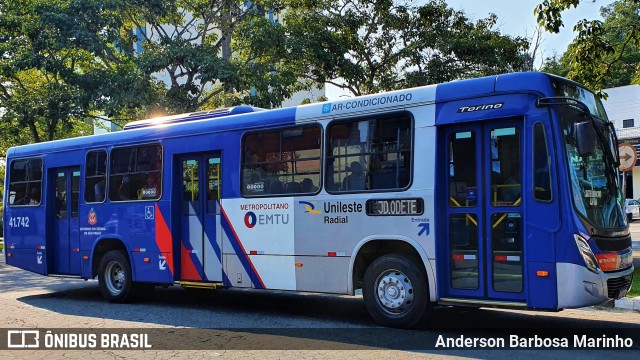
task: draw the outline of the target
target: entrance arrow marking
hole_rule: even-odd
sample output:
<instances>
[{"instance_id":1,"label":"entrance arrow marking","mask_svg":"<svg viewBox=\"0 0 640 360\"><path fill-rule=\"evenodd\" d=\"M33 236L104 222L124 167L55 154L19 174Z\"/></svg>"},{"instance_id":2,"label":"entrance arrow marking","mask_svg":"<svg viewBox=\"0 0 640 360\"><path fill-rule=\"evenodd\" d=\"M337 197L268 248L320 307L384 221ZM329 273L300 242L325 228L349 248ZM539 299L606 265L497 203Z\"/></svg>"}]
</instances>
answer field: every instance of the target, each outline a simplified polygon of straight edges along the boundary
<instances>
[{"instance_id":1,"label":"entrance arrow marking","mask_svg":"<svg viewBox=\"0 0 640 360\"><path fill-rule=\"evenodd\" d=\"M420 236L424 233L426 232L425 236L428 236L429 234L429 223L420 223L419 222L418 227L421 228L418 234L418 236Z\"/></svg>"}]
</instances>

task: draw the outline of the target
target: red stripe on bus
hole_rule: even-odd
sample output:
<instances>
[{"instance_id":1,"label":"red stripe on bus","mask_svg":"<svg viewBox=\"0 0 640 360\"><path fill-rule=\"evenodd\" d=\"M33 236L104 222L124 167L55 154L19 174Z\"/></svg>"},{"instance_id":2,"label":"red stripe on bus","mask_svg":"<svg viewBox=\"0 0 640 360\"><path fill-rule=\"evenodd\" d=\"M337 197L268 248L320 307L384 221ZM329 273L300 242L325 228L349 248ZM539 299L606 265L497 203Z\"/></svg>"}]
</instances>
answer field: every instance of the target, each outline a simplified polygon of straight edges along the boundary
<instances>
[{"instance_id":1,"label":"red stripe on bus","mask_svg":"<svg viewBox=\"0 0 640 360\"><path fill-rule=\"evenodd\" d=\"M187 250L184 244L185 243L181 243L181 280L203 280L199 272L196 268L194 263L190 255L190 250Z\"/></svg>"},{"instance_id":2,"label":"red stripe on bus","mask_svg":"<svg viewBox=\"0 0 640 360\"><path fill-rule=\"evenodd\" d=\"M158 246L160 252L165 253L165 259L168 266L172 274L175 275L174 269L173 252L173 241L171 233L166 222L163 217L162 213L159 208L159 206L155 203L155 224L156 230L155 239Z\"/></svg>"}]
</instances>

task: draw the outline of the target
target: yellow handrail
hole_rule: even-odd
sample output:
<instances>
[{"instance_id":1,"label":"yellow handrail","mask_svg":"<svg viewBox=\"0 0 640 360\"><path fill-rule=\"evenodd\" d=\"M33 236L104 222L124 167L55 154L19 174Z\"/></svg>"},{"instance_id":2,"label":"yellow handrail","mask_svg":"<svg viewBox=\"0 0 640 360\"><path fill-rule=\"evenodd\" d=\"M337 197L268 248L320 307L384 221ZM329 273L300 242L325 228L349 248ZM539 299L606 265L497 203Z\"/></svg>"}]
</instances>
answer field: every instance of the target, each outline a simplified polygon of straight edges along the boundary
<instances>
[{"instance_id":1,"label":"yellow handrail","mask_svg":"<svg viewBox=\"0 0 640 360\"><path fill-rule=\"evenodd\" d=\"M470 214L466 214L467 220L472 222L473 223L477 226L478 225L476 220L472 217L471 218ZM461 207L461 205L452 197L450 197L450 199L457 207Z\"/></svg>"}]
</instances>

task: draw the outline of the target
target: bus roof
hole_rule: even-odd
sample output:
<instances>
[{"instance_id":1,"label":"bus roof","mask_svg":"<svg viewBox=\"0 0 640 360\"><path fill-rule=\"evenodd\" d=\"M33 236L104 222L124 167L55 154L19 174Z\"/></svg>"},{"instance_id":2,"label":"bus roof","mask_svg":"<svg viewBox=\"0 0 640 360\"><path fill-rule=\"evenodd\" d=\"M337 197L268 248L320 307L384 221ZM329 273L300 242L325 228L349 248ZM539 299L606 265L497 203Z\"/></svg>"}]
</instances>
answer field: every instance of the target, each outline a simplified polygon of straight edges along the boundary
<instances>
[{"instance_id":1,"label":"bus roof","mask_svg":"<svg viewBox=\"0 0 640 360\"><path fill-rule=\"evenodd\" d=\"M7 157L18 157L39 155L46 152L75 150L79 148L96 148L145 142L153 142L161 139L192 134L255 128L259 127L293 125L297 121L301 121L355 114L379 109L402 108L423 104L443 102L490 95L496 93L523 92L537 92L549 96L553 95L548 73L528 72L526 73L513 73L459 81L357 97L280 109L268 110L246 106L241 106L220 111L209 111L184 114L156 119L141 120L127 124L124 131L45 142L9 148Z\"/></svg>"}]
</instances>

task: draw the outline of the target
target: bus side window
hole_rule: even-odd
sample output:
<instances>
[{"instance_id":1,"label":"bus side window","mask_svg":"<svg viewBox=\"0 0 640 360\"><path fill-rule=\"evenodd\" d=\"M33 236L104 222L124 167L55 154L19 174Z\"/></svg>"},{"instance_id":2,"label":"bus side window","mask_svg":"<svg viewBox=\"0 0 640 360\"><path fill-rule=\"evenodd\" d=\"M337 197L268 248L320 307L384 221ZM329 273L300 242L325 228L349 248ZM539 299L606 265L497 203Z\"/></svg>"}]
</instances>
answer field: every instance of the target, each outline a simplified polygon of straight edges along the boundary
<instances>
[{"instance_id":1,"label":"bus side window","mask_svg":"<svg viewBox=\"0 0 640 360\"><path fill-rule=\"evenodd\" d=\"M539 201L548 202L552 200L551 180L549 155L547 142L543 124L539 122L534 125L533 132L533 178L534 198Z\"/></svg>"},{"instance_id":2,"label":"bus side window","mask_svg":"<svg viewBox=\"0 0 640 360\"><path fill-rule=\"evenodd\" d=\"M320 182L321 128L316 125L305 125L269 131L250 133L244 136L242 143L244 155L241 174L241 188L243 196L279 195L288 194L313 194L318 190ZM301 186L304 181L305 187Z\"/></svg>"},{"instance_id":3,"label":"bus side window","mask_svg":"<svg viewBox=\"0 0 640 360\"><path fill-rule=\"evenodd\" d=\"M339 121L330 124L328 128L328 147L326 163L327 182L326 187L329 192L356 192L376 190L407 189L411 181L412 120L406 113L396 114L362 119Z\"/></svg>"},{"instance_id":4,"label":"bus side window","mask_svg":"<svg viewBox=\"0 0 640 360\"><path fill-rule=\"evenodd\" d=\"M111 153L111 164L109 178L109 197L111 201L152 200L156 200L161 197L162 189L162 147L158 144L150 144L132 147L114 148Z\"/></svg>"},{"instance_id":5,"label":"bus side window","mask_svg":"<svg viewBox=\"0 0 640 360\"><path fill-rule=\"evenodd\" d=\"M42 159L38 158L18 160L11 162L9 177L9 205L14 206L18 205L25 206L36 206L41 203L42 185Z\"/></svg>"},{"instance_id":6,"label":"bus side window","mask_svg":"<svg viewBox=\"0 0 640 360\"><path fill-rule=\"evenodd\" d=\"M105 200L106 192L106 176L107 156L106 151L101 150L99 151L91 151L87 153L85 172L85 185L84 198L86 203L102 202Z\"/></svg>"}]
</instances>

